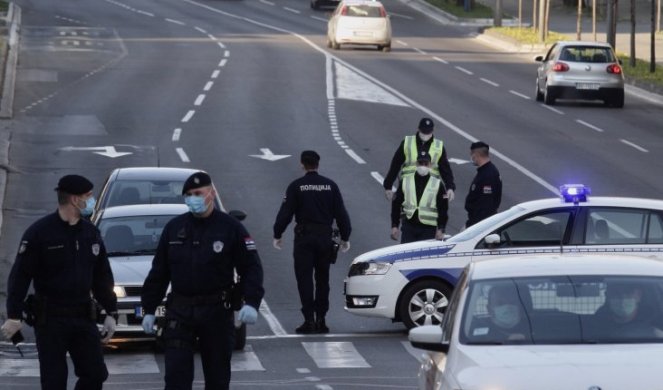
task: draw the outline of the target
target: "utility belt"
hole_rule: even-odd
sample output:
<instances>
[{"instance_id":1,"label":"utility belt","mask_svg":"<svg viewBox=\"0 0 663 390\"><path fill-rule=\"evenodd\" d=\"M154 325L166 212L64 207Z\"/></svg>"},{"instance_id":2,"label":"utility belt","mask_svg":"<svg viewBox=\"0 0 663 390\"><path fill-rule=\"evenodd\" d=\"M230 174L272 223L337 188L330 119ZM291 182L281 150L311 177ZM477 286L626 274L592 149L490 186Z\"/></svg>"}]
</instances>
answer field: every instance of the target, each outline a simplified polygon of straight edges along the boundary
<instances>
[{"instance_id":1,"label":"utility belt","mask_svg":"<svg viewBox=\"0 0 663 390\"><path fill-rule=\"evenodd\" d=\"M300 236L315 234L330 236L332 233L332 227L329 225L309 223L301 223L296 225L294 229L295 235Z\"/></svg>"},{"instance_id":2,"label":"utility belt","mask_svg":"<svg viewBox=\"0 0 663 390\"><path fill-rule=\"evenodd\" d=\"M92 321L96 321L98 316L98 307L95 301L91 299L87 302L76 304L71 304L65 305L54 302L43 296L34 294L29 294L24 303L26 317L25 321L29 326L41 325L45 324L49 318L69 318L88 319Z\"/></svg>"},{"instance_id":3,"label":"utility belt","mask_svg":"<svg viewBox=\"0 0 663 390\"><path fill-rule=\"evenodd\" d=\"M169 296L168 303L178 307L201 306L210 306L221 305L226 309L238 310L242 307L243 299L239 286L240 285L234 284L231 288L217 293L202 295L196 295L190 296L174 293L170 293Z\"/></svg>"}]
</instances>

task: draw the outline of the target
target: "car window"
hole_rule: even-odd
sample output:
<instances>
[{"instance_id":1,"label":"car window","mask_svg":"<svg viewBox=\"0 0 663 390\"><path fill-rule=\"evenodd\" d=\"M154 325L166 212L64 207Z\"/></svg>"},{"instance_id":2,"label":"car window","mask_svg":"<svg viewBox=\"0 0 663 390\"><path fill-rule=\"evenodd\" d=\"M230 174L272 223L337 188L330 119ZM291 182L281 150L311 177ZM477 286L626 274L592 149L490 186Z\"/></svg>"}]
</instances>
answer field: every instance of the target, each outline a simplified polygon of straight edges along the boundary
<instances>
[{"instance_id":1,"label":"car window","mask_svg":"<svg viewBox=\"0 0 663 390\"><path fill-rule=\"evenodd\" d=\"M381 17L383 16L379 7L374 6L360 5L348 5L345 10L344 16L363 17Z\"/></svg>"},{"instance_id":2,"label":"car window","mask_svg":"<svg viewBox=\"0 0 663 390\"><path fill-rule=\"evenodd\" d=\"M647 241L647 233L648 217L650 213L648 210L610 208L591 208L588 214L586 225L585 242L588 244L610 244L614 245L621 244L645 244ZM659 237L661 235L660 230L660 217L658 220ZM656 227L651 234L656 235Z\"/></svg>"},{"instance_id":3,"label":"car window","mask_svg":"<svg viewBox=\"0 0 663 390\"><path fill-rule=\"evenodd\" d=\"M459 304L460 298L467 287L467 278L470 266L466 266L459 278L459 280L453 292L442 320L442 324L441 325L443 333L443 343L450 343L456 317L460 308Z\"/></svg>"},{"instance_id":4,"label":"car window","mask_svg":"<svg viewBox=\"0 0 663 390\"><path fill-rule=\"evenodd\" d=\"M559 48L559 46L558 44L554 44L549 50L544 60L544 61L548 61L555 57L556 54Z\"/></svg>"},{"instance_id":5,"label":"car window","mask_svg":"<svg viewBox=\"0 0 663 390\"><path fill-rule=\"evenodd\" d=\"M652 244L663 244L663 216L657 213L652 213L650 219L647 243Z\"/></svg>"},{"instance_id":6,"label":"car window","mask_svg":"<svg viewBox=\"0 0 663 390\"><path fill-rule=\"evenodd\" d=\"M184 200L181 194L183 185L183 181L157 181L117 180L112 185L107 196L108 201L105 207L109 207L123 205L148 204L168 203L173 204L182 204Z\"/></svg>"},{"instance_id":7,"label":"car window","mask_svg":"<svg viewBox=\"0 0 663 390\"><path fill-rule=\"evenodd\" d=\"M160 215L158 216L141 216L103 219L99 222L98 227L101 233L107 251L109 255L117 255L121 254L125 255L138 254L154 254L163 229L167 222L175 216L171 215Z\"/></svg>"},{"instance_id":8,"label":"car window","mask_svg":"<svg viewBox=\"0 0 663 390\"><path fill-rule=\"evenodd\" d=\"M483 280L471 284L462 319L460 341L465 344L499 345L504 344L558 344L663 342L662 308L663 278L643 276L593 275L589 276L558 276Z\"/></svg>"},{"instance_id":9,"label":"car window","mask_svg":"<svg viewBox=\"0 0 663 390\"><path fill-rule=\"evenodd\" d=\"M526 210L519 206L514 206L514 207L489 217L449 238L444 242L453 243L463 242L475 238L484 232L492 226L499 225L511 219L516 215Z\"/></svg>"},{"instance_id":10,"label":"car window","mask_svg":"<svg viewBox=\"0 0 663 390\"><path fill-rule=\"evenodd\" d=\"M531 214L512 223L496 232L500 237L502 247L547 246L560 245L563 241L565 244L568 239L567 231L573 210L569 209L555 209L542 211L535 214Z\"/></svg>"},{"instance_id":11,"label":"car window","mask_svg":"<svg viewBox=\"0 0 663 390\"><path fill-rule=\"evenodd\" d=\"M559 58L561 61L591 63L601 63L614 62L615 60L611 49L606 47L590 46L565 46L562 51Z\"/></svg>"}]
</instances>

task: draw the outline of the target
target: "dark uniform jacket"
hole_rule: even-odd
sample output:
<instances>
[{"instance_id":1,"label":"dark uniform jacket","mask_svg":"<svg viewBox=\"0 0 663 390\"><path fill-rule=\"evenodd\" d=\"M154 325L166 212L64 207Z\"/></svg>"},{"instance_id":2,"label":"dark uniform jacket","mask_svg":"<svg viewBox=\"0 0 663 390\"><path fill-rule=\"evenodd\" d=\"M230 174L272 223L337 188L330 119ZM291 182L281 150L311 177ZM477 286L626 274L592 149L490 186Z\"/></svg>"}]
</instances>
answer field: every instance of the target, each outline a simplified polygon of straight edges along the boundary
<instances>
[{"instance_id":1,"label":"dark uniform jacket","mask_svg":"<svg viewBox=\"0 0 663 390\"><path fill-rule=\"evenodd\" d=\"M63 220L57 211L36 221L24 233L15 262L10 273L8 284L7 313L9 318L17 319L22 317L24 306L23 302L31 282L33 280L35 293L46 298L49 305L69 306L88 303L90 299L90 291L107 312L117 312L117 299L113 291L114 281L107 254L98 229L87 220L81 219L74 226Z\"/></svg>"},{"instance_id":2,"label":"dark uniform jacket","mask_svg":"<svg viewBox=\"0 0 663 390\"><path fill-rule=\"evenodd\" d=\"M400 144L393 157L391 163L389 170L383 182L383 186L386 190L390 190L398 177L405 160L405 153L404 149L405 139ZM456 190L454 178L448 159L446 145L443 149L442 154L438 162L438 168L442 180L446 189ZM417 134L415 135L418 154L422 151L428 151L434 139L434 137L424 143Z\"/></svg>"},{"instance_id":3,"label":"dark uniform jacket","mask_svg":"<svg viewBox=\"0 0 663 390\"><path fill-rule=\"evenodd\" d=\"M143 286L142 303L146 313L153 314L163 298L170 282L174 294L190 297L218 294L229 290L234 282L234 269L240 277L240 286L245 302L257 309L264 295L262 266L254 241L241 223L231 216L214 208L212 214L205 218L198 218L188 212L172 219L164 227L151 268Z\"/></svg>"},{"instance_id":4,"label":"dark uniform jacket","mask_svg":"<svg viewBox=\"0 0 663 390\"><path fill-rule=\"evenodd\" d=\"M444 231L448 220L448 200L446 197L446 190L443 183L440 183L440 185L436 199L437 210L438 214L437 221L437 228ZM402 214L402 208L404 200L404 195L402 187L402 183L400 183L392 201L391 217L392 227L399 227ZM422 176L415 173L415 187L417 199L420 200L430 177L430 175ZM418 217L418 211L416 210L411 219L407 220L411 223L419 225L428 226L421 223Z\"/></svg>"},{"instance_id":5,"label":"dark uniform jacket","mask_svg":"<svg viewBox=\"0 0 663 390\"><path fill-rule=\"evenodd\" d=\"M490 161L482 166L477 168L477 173L473 180L465 202L465 208L468 213L468 219L466 228L496 213L501 201L502 189L502 184L499 172L495 165Z\"/></svg>"},{"instance_id":6,"label":"dark uniform jacket","mask_svg":"<svg viewBox=\"0 0 663 390\"><path fill-rule=\"evenodd\" d=\"M335 219L340 233L341 240L348 241L351 231L351 225L349 216L345 208L342 196L336 183L314 171L309 171L302 177L294 181L288 186L284 200L279 211L273 228L274 238L280 239L287 226L291 222L294 214L295 222L299 225L311 224L331 227Z\"/></svg>"}]
</instances>

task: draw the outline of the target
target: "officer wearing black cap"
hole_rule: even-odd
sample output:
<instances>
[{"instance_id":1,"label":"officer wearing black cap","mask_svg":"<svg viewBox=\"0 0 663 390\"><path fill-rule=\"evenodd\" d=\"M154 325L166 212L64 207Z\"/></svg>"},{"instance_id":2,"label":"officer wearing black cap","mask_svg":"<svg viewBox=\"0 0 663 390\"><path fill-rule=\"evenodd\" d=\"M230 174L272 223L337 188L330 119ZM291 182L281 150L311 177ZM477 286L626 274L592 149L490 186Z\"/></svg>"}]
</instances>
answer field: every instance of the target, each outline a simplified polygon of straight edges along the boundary
<instances>
[{"instance_id":1,"label":"officer wearing black cap","mask_svg":"<svg viewBox=\"0 0 663 390\"><path fill-rule=\"evenodd\" d=\"M391 219L392 223L391 238L398 241L399 227L402 219L402 228L401 243L404 243L434 238L440 240L444 238L445 229L448 219L448 200L445 187L441 180L431 174L431 157L427 152L423 151L418 154L416 165L416 174L407 174L402 177L397 191L392 202Z\"/></svg>"},{"instance_id":2,"label":"officer wearing black cap","mask_svg":"<svg viewBox=\"0 0 663 390\"><path fill-rule=\"evenodd\" d=\"M351 224L339 188L335 182L317 173L320 157L315 151L302 151L300 162L306 172L304 176L293 181L288 187L273 228L274 246L280 250L282 246L282 235L294 216L296 224L295 228L294 255L295 271L304 320L303 324L296 329L297 333L305 334L314 333L329 333L325 318L329 305L329 270L334 255L331 238L332 234L332 225L335 220L340 232L340 251L345 252L350 249L349 237L351 233Z\"/></svg>"},{"instance_id":3,"label":"officer wearing black cap","mask_svg":"<svg viewBox=\"0 0 663 390\"><path fill-rule=\"evenodd\" d=\"M166 389L191 389L194 376L194 348L197 340L200 349L206 389L228 389L231 376L231 359L234 342L234 315L235 305L242 305L238 315L238 321L249 324L257 322L257 312L264 294L262 265L254 241L241 223L233 217L215 208L214 201L216 194L209 175L203 171L192 174L185 182L182 191L189 212L176 217L167 223L163 230L150 271L144 283L141 300L145 314L142 325L147 334L155 333L155 310L161 303L170 284L172 290L167 299L165 324L162 335L164 343ZM237 294L242 294L244 302L237 304ZM235 285L234 272L239 276L239 283Z\"/></svg>"},{"instance_id":4,"label":"officer wearing black cap","mask_svg":"<svg viewBox=\"0 0 663 390\"><path fill-rule=\"evenodd\" d=\"M7 310L8 319L2 326L3 335L10 339L21 330L24 311L28 315L25 320L34 327L39 358L42 389L67 389L67 352L71 357L78 380L75 389L101 389L108 375L102 352L102 342L108 342L114 333L117 317L116 296L113 291L114 281L104 244L97 228L85 218L91 214L95 204L92 194L93 183L80 175L68 175L61 178L56 189L58 202L57 210L33 223L23 235L16 259L10 273L8 283ZM90 292L108 314L103 321L103 332L101 340L96 321L96 306L90 296ZM24 301L31 281L35 292Z\"/></svg>"},{"instance_id":5,"label":"officer wearing black cap","mask_svg":"<svg viewBox=\"0 0 663 390\"><path fill-rule=\"evenodd\" d=\"M496 214L501 202L502 190L502 184L500 174L496 166L490 161L489 150L489 145L483 142L479 141L471 144L470 153L472 162L477 168L477 172L473 180L468 194L465 201L465 209L468 213L468 219L465 225L466 228L492 215Z\"/></svg>"},{"instance_id":6,"label":"officer wearing black cap","mask_svg":"<svg viewBox=\"0 0 663 390\"><path fill-rule=\"evenodd\" d=\"M434 128L434 123L432 119L425 117L420 120L417 134L405 137L401 143L393 156L389 170L383 182L383 185L387 199L392 200L393 196L392 187L396 180L408 174L414 174L416 169L416 160L419 153L423 151L427 152L431 158L431 175L442 179L444 185L446 189L446 195L450 203L454 198L455 185L454 178L448 159L446 149L441 139L434 138L433 134Z\"/></svg>"}]
</instances>

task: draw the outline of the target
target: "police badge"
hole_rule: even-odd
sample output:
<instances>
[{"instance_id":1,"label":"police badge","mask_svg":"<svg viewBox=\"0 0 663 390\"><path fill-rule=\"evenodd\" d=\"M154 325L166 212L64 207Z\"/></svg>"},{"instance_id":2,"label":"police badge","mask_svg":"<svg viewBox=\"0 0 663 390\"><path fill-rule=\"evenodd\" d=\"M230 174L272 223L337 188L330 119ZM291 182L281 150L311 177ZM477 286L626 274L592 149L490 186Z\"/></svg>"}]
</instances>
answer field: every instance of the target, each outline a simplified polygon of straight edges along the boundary
<instances>
[{"instance_id":1,"label":"police badge","mask_svg":"<svg viewBox=\"0 0 663 390\"><path fill-rule=\"evenodd\" d=\"M24 253L27 248L28 241L22 241L20 246L19 249L18 254L20 254Z\"/></svg>"},{"instance_id":2,"label":"police badge","mask_svg":"<svg viewBox=\"0 0 663 390\"><path fill-rule=\"evenodd\" d=\"M215 241L213 244L213 249L215 253L220 253L222 250L224 246L223 242L219 241Z\"/></svg>"},{"instance_id":3,"label":"police badge","mask_svg":"<svg viewBox=\"0 0 663 390\"><path fill-rule=\"evenodd\" d=\"M100 252L100 245L98 244L93 244L92 247L92 253L96 256L98 256Z\"/></svg>"}]
</instances>

